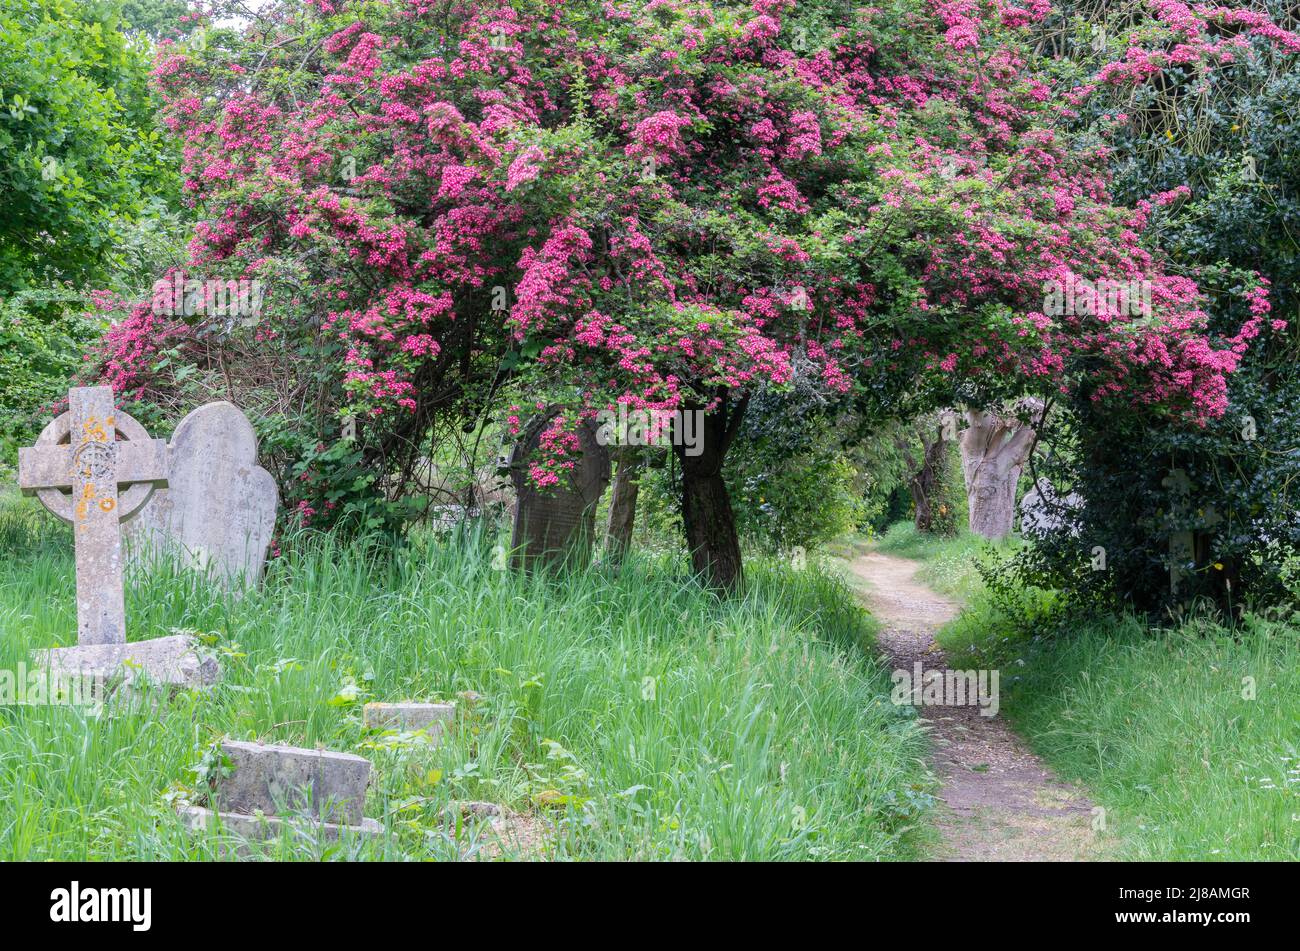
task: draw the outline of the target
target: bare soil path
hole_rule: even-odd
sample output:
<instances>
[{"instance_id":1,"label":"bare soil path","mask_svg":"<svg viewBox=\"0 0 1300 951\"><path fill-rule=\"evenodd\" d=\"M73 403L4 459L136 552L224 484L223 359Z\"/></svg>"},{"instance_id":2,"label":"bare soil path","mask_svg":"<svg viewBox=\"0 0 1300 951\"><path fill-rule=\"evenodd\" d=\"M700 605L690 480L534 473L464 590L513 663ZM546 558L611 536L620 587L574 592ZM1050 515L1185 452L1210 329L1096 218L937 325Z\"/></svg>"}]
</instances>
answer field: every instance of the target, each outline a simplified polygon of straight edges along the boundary
<instances>
[{"instance_id":1,"label":"bare soil path","mask_svg":"<svg viewBox=\"0 0 1300 951\"><path fill-rule=\"evenodd\" d=\"M943 784L938 796L946 806L939 824L942 839L935 858L948 861L1078 861L1099 858L1099 840L1092 830L1092 804L1075 789L1057 780L1000 716L983 716L977 704L954 706L923 706L920 711L933 739L933 769ZM892 670L912 671L919 660L925 671L949 669L945 656L934 640L934 633L961 609L915 579L919 562L873 551L850 562L855 574L868 583L871 610L884 626L878 642Z\"/></svg>"}]
</instances>

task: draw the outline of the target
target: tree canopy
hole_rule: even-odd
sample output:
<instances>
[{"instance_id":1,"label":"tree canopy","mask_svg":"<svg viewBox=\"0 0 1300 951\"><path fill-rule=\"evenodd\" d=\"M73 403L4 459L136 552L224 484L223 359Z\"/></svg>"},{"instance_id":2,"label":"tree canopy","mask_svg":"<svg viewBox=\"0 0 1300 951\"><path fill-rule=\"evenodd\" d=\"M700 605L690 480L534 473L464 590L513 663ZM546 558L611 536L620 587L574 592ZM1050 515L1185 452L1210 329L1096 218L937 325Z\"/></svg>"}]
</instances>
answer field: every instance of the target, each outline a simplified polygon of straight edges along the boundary
<instances>
[{"instance_id":1,"label":"tree canopy","mask_svg":"<svg viewBox=\"0 0 1300 951\"><path fill-rule=\"evenodd\" d=\"M143 303L104 340L102 370L113 384L144 398L174 385L167 347L211 354L242 346L248 368L286 381L279 402L301 406L307 432L296 472L299 516L320 525L347 511L355 486L374 492L377 479L328 464L346 458L391 473L433 420L509 377L542 402L564 401L567 426L612 405L705 412L707 452L683 460L685 523L697 569L724 585L735 581L740 560L720 469L752 395L805 384L834 397L890 402L906 391L949 402L960 391L983 400L1031 392L1200 423L1224 413L1227 376L1268 321L1264 287L1241 287L1248 311L1226 338L1210 337L1201 289L1141 239L1153 214L1179 196L1171 191L1123 208L1108 198L1107 146L1079 149L1055 128L1077 112L1080 92L1031 65L1027 45L1048 4L1013 5L1003 0L897 0L870 8L755 2L448 4L311 0L277 4L246 30L211 30L201 48L164 43L155 71L169 127L185 141L184 184L203 217L191 247L190 273L266 282L268 292L261 320L222 339ZM1104 301L1049 314L1044 291L1085 281L1125 282L1146 288L1141 308ZM533 473L541 484L564 470L573 441L558 427ZM361 449L336 448L340 418L361 418Z\"/></svg>"}]
</instances>

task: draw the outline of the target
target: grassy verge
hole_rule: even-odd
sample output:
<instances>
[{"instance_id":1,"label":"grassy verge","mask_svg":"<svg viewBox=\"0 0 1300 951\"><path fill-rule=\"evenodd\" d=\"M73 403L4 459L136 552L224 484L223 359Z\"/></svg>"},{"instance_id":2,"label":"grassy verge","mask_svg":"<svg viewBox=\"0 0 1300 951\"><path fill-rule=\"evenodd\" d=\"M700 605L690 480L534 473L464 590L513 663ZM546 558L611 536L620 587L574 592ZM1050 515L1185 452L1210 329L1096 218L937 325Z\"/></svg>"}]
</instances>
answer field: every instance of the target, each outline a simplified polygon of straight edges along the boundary
<instances>
[{"instance_id":1,"label":"grassy verge","mask_svg":"<svg viewBox=\"0 0 1300 951\"><path fill-rule=\"evenodd\" d=\"M1123 843L1118 857L1151 860L1295 860L1300 857L1300 633L1294 628L1252 620L1233 634L1211 625L1190 623L1174 630L1154 631L1130 619L1123 622L1082 625L1052 643L1029 648L1004 706L1015 725L1063 776L1082 781L1106 809L1109 828Z\"/></svg>"},{"instance_id":2,"label":"grassy verge","mask_svg":"<svg viewBox=\"0 0 1300 951\"><path fill-rule=\"evenodd\" d=\"M176 570L132 579L127 604L132 640L182 629L202 633L225 666L224 682L207 693L183 693L154 715L98 717L60 706L0 706L0 859L214 859L218 843L184 835L170 808L175 797L194 795L193 768L221 736L360 752L376 764L366 814L384 821L382 841L332 847L285 839L277 854L288 859L328 857L450 859L472 853L483 841L442 821L453 800L489 800L555 825L546 854L565 859L888 859L916 857L923 834L915 819L924 797L923 742L913 723L887 701L887 682L862 649L872 632L849 590L822 574L756 562L746 595L724 602L702 591L667 561L640 561L616 576L592 570L552 579L495 570L491 540L467 538L445 543L423 536L401 552L372 552L319 540L287 547L261 590L236 601ZM17 668L29 649L71 643L75 630L69 534L28 505L0 495L0 670ZM456 698L460 715L454 737L433 751L409 737L366 735L360 720L364 701Z\"/></svg>"},{"instance_id":3,"label":"grassy verge","mask_svg":"<svg viewBox=\"0 0 1300 951\"><path fill-rule=\"evenodd\" d=\"M1171 629L1156 629L1134 620L1080 621L1050 639L1016 635L983 589L969 538L942 543L920 539L908 527L889 532L882 547L927 561L924 575L941 590L962 596L968 605L966 613L941 631L938 638L957 665L1002 668L1002 710L1035 750L1063 777L1083 784L1106 813L1109 831L1116 837L1118 858L1162 860L1275 860L1300 858L1300 631L1295 626L1249 618L1234 632L1198 619ZM1042 593L1024 594L1042 603Z\"/></svg>"}]
</instances>

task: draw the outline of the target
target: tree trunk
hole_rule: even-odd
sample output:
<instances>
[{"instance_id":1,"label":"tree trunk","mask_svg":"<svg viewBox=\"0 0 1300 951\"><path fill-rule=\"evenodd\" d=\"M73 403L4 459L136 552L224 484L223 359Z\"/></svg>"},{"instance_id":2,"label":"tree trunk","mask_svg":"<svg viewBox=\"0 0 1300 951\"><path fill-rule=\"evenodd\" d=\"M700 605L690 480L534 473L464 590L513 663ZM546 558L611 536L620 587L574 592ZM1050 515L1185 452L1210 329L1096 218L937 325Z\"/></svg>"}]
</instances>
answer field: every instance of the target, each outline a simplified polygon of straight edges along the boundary
<instances>
[{"instance_id":1,"label":"tree trunk","mask_svg":"<svg viewBox=\"0 0 1300 951\"><path fill-rule=\"evenodd\" d=\"M689 448L674 441L673 449L682 466L682 511L684 531L694 571L709 587L729 592L737 590L743 579L742 557L734 514L722 474L726 453L743 420L748 399L743 399L731 406L724 396L718 407L704 417L702 439L696 447L698 455L687 455Z\"/></svg>"},{"instance_id":2,"label":"tree trunk","mask_svg":"<svg viewBox=\"0 0 1300 951\"><path fill-rule=\"evenodd\" d=\"M964 479L968 498L970 531L990 540L1000 540L1011 532L1014 520L1016 490L1020 474L1034 445L1035 425L1041 421L1042 403L1026 400L1021 407L1030 413L1033 423L1025 423L1013 416L1004 418L989 412L971 409L966 412L968 427L959 435Z\"/></svg>"},{"instance_id":3,"label":"tree trunk","mask_svg":"<svg viewBox=\"0 0 1300 951\"><path fill-rule=\"evenodd\" d=\"M643 463L642 453L635 447L623 447L616 452L617 466L612 493L607 534L607 556L611 564L619 565L631 548L639 486L639 480Z\"/></svg>"},{"instance_id":4,"label":"tree trunk","mask_svg":"<svg viewBox=\"0 0 1300 951\"><path fill-rule=\"evenodd\" d=\"M968 482L969 527L972 532L990 540L1000 540L1011 532L1014 520L1016 490L1022 466L1014 466L1009 469L986 463L978 471L972 482Z\"/></svg>"},{"instance_id":5,"label":"tree trunk","mask_svg":"<svg viewBox=\"0 0 1300 951\"><path fill-rule=\"evenodd\" d=\"M941 496L948 468L948 443L944 440L942 424L937 427L934 440L929 442L924 429L920 434L923 450L921 468L909 479L909 487L915 510L915 526L919 531L932 532L945 523L941 517L936 527L937 505L942 504Z\"/></svg>"}]
</instances>

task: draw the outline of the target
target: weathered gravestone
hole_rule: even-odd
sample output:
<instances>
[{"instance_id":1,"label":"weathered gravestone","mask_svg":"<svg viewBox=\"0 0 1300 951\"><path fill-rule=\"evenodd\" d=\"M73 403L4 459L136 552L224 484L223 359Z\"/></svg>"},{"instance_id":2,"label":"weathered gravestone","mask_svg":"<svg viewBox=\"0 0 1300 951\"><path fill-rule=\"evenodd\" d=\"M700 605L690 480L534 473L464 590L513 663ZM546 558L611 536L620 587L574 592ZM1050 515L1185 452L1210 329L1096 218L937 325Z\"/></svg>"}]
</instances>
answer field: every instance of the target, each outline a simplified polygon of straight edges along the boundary
<instances>
[{"instance_id":1,"label":"weathered gravestone","mask_svg":"<svg viewBox=\"0 0 1300 951\"><path fill-rule=\"evenodd\" d=\"M1026 493L1020 503L1020 532L1027 538L1041 538L1064 527L1073 536L1079 536L1079 513L1083 506L1083 497L1074 491L1062 498L1051 483L1045 479L1039 479L1035 486Z\"/></svg>"},{"instance_id":2,"label":"weathered gravestone","mask_svg":"<svg viewBox=\"0 0 1300 951\"><path fill-rule=\"evenodd\" d=\"M1191 527L1186 526L1192 510L1190 496L1193 484L1185 470L1178 468L1172 470L1162 481L1162 486L1170 491L1169 511L1174 521L1185 526L1170 533L1169 551L1170 590L1173 597L1179 597L1183 580L1194 575L1198 567L1210 560L1210 530L1224 521L1213 505L1209 505L1196 513Z\"/></svg>"},{"instance_id":3,"label":"weathered gravestone","mask_svg":"<svg viewBox=\"0 0 1300 951\"><path fill-rule=\"evenodd\" d=\"M454 721L456 706L450 703L386 703L372 702L365 705L363 715L364 724L369 729L409 732L424 731L432 745L440 743L444 734Z\"/></svg>"},{"instance_id":4,"label":"weathered gravestone","mask_svg":"<svg viewBox=\"0 0 1300 951\"><path fill-rule=\"evenodd\" d=\"M219 830L243 840L235 851L248 855L252 844L279 838L286 827L331 841L344 835L371 836L383 833L381 824L364 816L365 795L370 780L371 764L367 759L351 754L316 749L227 741L220 748L231 769L214 779L208 798L208 806L187 805L179 811L183 823L192 830Z\"/></svg>"},{"instance_id":5,"label":"weathered gravestone","mask_svg":"<svg viewBox=\"0 0 1300 951\"><path fill-rule=\"evenodd\" d=\"M598 441L596 425L585 419L578 427L576 453L568 453L573 465L561 475L557 484L539 489L529 477L529 464L538 457L542 437L560 410L554 409L531 419L515 446L508 462L517 497L512 543L516 564L523 567L583 564L589 559L594 536L596 507L610 479L611 463L609 449Z\"/></svg>"},{"instance_id":6,"label":"weathered gravestone","mask_svg":"<svg viewBox=\"0 0 1300 951\"><path fill-rule=\"evenodd\" d=\"M178 426L169 445L170 471L168 488L160 490L144 507L128 533L128 553L133 561L177 557L185 564L234 589L256 585L260 579L273 532L279 495L272 475L257 465L257 439L251 423L237 407L225 401L207 404L192 411Z\"/></svg>"},{"instance_id":7,"label":"weathered gravestone","mask_svg":"<svg viewBox=\"0 0 1300 951\"><path fill-rule=\"evenodd\" d=\"M115 409L110 387L88 387L69 390L69 409L44 428L34 447L19 450L19 485L24 494L35 495L51 513L72 524L75 549L78 646L44 651L39 659L55 671L104 678L120 676L129 683L140 671L156 682L185 686L213 683L219 673L215 661L198 657L191 639L183 634L127 645L123 585L123 557L121 523L140 511L157 487L168 485L166 443L149 438L141 424Z\"/></svg>"}]
</instances>

